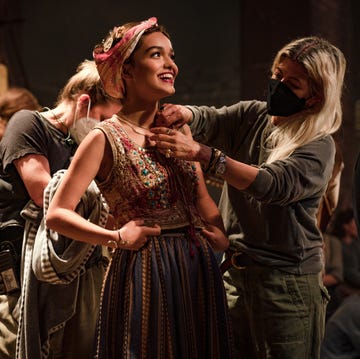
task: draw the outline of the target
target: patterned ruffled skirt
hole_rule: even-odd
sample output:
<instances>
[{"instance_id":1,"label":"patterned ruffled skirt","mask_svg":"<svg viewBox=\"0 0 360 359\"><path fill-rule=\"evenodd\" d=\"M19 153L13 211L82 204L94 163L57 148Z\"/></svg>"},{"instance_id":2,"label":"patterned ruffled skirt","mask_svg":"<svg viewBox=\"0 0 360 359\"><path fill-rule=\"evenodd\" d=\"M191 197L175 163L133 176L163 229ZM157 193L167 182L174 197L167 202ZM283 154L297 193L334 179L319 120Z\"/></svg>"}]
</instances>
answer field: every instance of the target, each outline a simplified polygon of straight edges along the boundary
<instances>
[{"instance_id":1,"label":"patterned ruffled skirt","mask_svg":"<svg viewBox=\"0 0 360 359\"><path fill-rule=\"evenodd\" d=\"M141 251L116 250L111 260L105 280L100 311L97 347L97 359L122 358L146 358L167 359L176 358L180 359L197 358L222 359L231 358L231 333L227 311L226 298L218 263L207 241L197 232L195 241L190 239L186 233L166 233L149 240Z\"/></svg>"}]
</instances>

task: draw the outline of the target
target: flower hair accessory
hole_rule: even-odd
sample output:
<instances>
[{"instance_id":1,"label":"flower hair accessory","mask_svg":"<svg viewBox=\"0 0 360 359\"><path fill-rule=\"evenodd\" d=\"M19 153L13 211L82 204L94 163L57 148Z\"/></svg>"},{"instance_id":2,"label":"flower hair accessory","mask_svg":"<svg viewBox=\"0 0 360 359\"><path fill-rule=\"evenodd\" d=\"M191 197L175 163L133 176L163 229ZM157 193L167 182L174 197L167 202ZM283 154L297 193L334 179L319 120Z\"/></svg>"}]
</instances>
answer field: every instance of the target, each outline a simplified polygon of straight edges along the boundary
<instances>
[{"instance_id":1,"label":"flower hair accessory","mask_svg":"<svg viewBox=\"0 0 360 359\"><path fill-rule=\"evenodd\" d=\"M122 68L124 63L130 56L134 50L138 42L145 31L150 28L157 25L157 18L152 17L131 28L126 31L124 26L116 27L112 30L108 37L103 41L101 45L96 46L93 52L93 56L97 66L98 72L105 90L109 95L115 98L124 98L125 87L122 77ZM119 38L120 40L116 42Z\"/></svg>"}]
</instances>

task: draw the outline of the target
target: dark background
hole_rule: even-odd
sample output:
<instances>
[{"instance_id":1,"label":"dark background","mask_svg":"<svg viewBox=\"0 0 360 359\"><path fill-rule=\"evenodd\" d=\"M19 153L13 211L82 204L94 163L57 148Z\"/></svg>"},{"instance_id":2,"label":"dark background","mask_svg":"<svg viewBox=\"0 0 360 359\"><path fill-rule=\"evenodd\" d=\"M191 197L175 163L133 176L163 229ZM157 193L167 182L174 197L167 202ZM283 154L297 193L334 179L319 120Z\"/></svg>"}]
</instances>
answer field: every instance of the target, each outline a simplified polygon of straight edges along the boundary
<instances>
[{"instance_id":1,"label":"dark background","mask_svg":"<svg viewBox=\"0 0 360 359\"><path fill-rule=\"evenodd\" d=\"M53 106L58 92L75 70L77 65L86 58L92 59L92 50L112 27L130 21L142 20L155 15L161 24L165 25L171 36L180 72L176 84L177 94L171 98L172 102L188 104L229 105L241 99L264 99L270 66L277 51L286 43L298 37L313 35L323 36L342 50L347 58L348 66L343 103L344 117L343 126L339 134L340 144L344 153L345 167L343 172L339 208L351 206L352 186L352 175L355 157L360 149L360 20L360 0L280 0L276 1L238 0L166 0L134 0L130 1L114 0L61 0L0 0L0 61L8 67L8 84L27 87L36 95L43 106Z\"/></svg>"}]
</instances>

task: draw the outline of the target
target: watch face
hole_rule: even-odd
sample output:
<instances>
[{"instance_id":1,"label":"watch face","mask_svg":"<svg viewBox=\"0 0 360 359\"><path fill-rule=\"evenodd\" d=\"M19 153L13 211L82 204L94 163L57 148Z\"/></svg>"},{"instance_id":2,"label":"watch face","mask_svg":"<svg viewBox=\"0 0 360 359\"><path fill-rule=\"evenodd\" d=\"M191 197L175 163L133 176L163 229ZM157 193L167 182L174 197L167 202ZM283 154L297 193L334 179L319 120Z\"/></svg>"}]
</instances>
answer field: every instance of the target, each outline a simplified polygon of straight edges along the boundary
<instances>
[{"instance_id":1,"label":"watch face","mask_svg":"<svg viewBox=\"0 0 360 359\"><path fill-rule=\"evenodd\" d=\"M225 173L226 168L226 164L224 162L220 162L222 163L219 163L216 169L216 173L222 175Z\"/></svg>"}]
</instances>

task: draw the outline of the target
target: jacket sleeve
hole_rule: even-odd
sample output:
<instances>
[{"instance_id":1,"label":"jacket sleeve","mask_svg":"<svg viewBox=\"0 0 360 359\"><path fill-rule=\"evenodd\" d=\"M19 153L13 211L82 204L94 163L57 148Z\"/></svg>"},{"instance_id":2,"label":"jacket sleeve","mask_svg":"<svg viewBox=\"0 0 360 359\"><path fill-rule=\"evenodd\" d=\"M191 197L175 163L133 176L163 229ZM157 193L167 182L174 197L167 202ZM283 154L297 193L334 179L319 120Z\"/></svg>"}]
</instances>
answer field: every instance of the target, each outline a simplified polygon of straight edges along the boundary
<instances>
[{"instance_id":1,"label":"jacket sleeve","mask_svg":"<svg viewBox=\"0 0 360 359\"><path fill-rule=\"evenodd\" d=\"M261 202L275 204L285 206L291 203L313 197L321 196L325 190L333 169L335 152L335 146L331 136L326 136L300 147L291 154L287 159L275 161L269 164L263 164L260 168L259 172L255 180L246 191L248 193Z\"/></svg>"},{"instance_id":2,"label":"jacket sleeve","mask_svg":"<svg viewBox=\"0 0 360 359\"><path fill-rule=\"evenodd\" d=\"M252 131L259 127L267 113L265 103L258 101L241 101L230 106L224 106L220 108L201 106L187 106L193 113L193 119L190 126L194 139L204 144L218 148L227 153L233 153L234 149L240 147L247 140L249 136L253 136Z\"/></svg>"}]
</instances>

